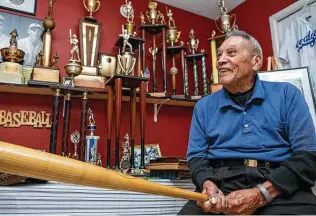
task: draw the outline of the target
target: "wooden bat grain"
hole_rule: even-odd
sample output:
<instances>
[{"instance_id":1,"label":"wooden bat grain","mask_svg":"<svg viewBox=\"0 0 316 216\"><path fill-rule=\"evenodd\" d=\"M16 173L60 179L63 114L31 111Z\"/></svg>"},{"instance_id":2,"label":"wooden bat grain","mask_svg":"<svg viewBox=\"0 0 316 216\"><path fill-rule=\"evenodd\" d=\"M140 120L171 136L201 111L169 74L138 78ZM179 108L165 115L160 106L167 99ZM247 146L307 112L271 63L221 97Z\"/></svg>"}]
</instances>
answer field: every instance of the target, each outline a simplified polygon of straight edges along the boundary
<instances>
[{"instance_id":1,"label":"wooden bat grain","mask_svg":"<svg viewBox=\"0 0 316 216\"><path fill-rule=\"evenodd\" d=\"M0 172L47 180L57 181L60 182L102 188L106 188L129 191L139 192L192 200L200 201L204 202L208 199L207 195L173 187L163 185L127 175L97 166L69 158L24 147L0 141Z\"/></svg>"}]
</instances>

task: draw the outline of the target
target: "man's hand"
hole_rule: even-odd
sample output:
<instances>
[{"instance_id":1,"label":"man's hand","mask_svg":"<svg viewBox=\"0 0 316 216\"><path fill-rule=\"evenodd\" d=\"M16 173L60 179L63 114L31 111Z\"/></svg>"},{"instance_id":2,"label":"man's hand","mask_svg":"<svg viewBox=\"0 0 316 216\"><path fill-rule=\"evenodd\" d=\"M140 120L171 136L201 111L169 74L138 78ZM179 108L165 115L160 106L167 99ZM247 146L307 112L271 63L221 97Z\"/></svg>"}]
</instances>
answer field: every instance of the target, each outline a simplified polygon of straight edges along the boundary
<instances>
[{"instance_id":1,"label":"man's hand","mask_svg":"<svg viewBox=\"0 0 316 216\"><path fill-rule=\"evenodd\" d=\"M222 191L218 189L218 188L212 181L206 180L203 185L203 189L202 193L204 193L208 195L209 199L208 201L204 202L203 203L198 201L197 204L199 206L205 211L203 212L219 213L223 212L225 208L226 204L226 199Z\"/></svg>"},{"instance_id":2,"label":"man's hand","mask_svg":"<svg viewBox=\"0 0 316 216\"><path fill-rule=\"evenodd\" d=\"M254 188L250 189L247 189L239 190L232 192L226 196L227 200L227 208L224 209L224 214L239 214L248 215L253 213L254 212L259 208L267 204L267 201L261 192L258 188Z\"/></svg>"}]
</instances>

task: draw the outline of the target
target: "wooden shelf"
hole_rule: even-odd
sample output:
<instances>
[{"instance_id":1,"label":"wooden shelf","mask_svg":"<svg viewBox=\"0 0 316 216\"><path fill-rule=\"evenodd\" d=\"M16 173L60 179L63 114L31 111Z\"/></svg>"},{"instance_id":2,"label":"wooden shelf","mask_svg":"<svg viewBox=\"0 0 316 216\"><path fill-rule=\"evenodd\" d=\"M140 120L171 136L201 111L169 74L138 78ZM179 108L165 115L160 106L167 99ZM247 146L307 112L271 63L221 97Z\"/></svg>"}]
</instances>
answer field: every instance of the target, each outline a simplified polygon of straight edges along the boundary
<instances>
[{"instance_id":1,"label":"wooden shelf","mask_svg":"<svg viewBox=\"0 0 316 216\"><path fill-rule=\"evenodd\" d=\"M32 87L25 85L14 84L0 83L0 92L13 93L27 94L36 95L54 95L55 92L52 89L44 87ZM165 102L164 101L169 98L158 98L147 96L146 101L150 104L160 104L164 102L164 105L179 106L183 106L192 107L194 106L196 102L195 101L181 100L175 100L171 99ZM92 93L94 94L89 95L88 98L95 99L99 99L103 100L107 99L107 92L96 91ZM131 97L127 96L123 96L121 101L129 101ZM137 102L139 102L139 98L137 96ZM74 96L77 97L79 96Z\"/></svg>"}]
</instances>

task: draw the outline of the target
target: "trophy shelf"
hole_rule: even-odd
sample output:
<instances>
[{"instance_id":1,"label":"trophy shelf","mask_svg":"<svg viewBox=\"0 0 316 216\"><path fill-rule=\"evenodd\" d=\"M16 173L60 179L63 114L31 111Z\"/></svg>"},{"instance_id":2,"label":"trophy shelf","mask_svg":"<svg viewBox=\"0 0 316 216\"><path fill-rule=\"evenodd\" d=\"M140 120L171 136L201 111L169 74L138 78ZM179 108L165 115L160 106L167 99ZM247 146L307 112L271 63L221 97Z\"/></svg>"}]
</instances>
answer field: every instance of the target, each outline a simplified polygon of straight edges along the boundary
<instances>
[{"instance_id":1,"label":"trophy shelf","mask_svg":"<svg viewBox=\"0 0 316 216\"><path fill-rule=\"evenodd\" d=\"M55 91L51 89L48 87L33 87L22 84L18 84L0 83L0 92L5 93L18 93L22 94L41 95L47 95L51 96L55 94ZM177 106L181 106L192 107L195 105L196 101L183 100L175 100L171 99L173 100L169 100L164 103L166 105ZM93 93L87 97L90 99L96 99L103 100L107 99L107 90L106 88L103 90L93 91ZM146 102L149 104L158 104L162 103L165 99L166 98L153 98L147 95ZM130 101L130 97L128 96L123 96L121 100L125 102ZM137 102L139 102L139 98L137 96ZM75 95L72 97L81 97Z\"/></svg>"}]
</instances>

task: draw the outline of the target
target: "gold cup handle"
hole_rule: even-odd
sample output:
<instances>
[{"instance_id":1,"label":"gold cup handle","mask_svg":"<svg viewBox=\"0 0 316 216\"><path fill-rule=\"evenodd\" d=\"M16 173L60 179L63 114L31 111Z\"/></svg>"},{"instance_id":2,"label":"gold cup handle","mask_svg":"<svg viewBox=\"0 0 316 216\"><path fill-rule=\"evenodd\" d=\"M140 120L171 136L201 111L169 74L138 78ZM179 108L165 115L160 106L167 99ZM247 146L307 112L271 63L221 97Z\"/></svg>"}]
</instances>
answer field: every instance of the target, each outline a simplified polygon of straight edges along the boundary
<instances>
[{"instance_id":1,"label":"gold cup handle","mask_svg":"<svg viewBox=\"0 0 316 216\"><path fill-rule=\"evenodd\" d=\"M128 72L127 74L130 75L134 69L136 62L136 58L133 58L132 62L133 60L132 66Z\"/></svg>"},{"instance_id":2,"label":"gold cup handle","mask_svg":"<svg viewBox=\"0 0 316 216\"><path fill-rule=\"evenodd\" d=\"M89 10L87 6L86 5L85 0L83 0L83 4L86 10L89 12Z\"/></svg>"},{"instance_id":3,"label":"gold cup handle","mask_svg":"<svg viewBox=\"0 0 316 216\"><path fill-rule=\"evenodd\" d=\"M231 26L230 32L232 30L233 30L236 23L236 14L232 14L231 17L234 17L234 20L232 25Z\"/></svg>"},{"instance_id":4,"label":"gold cup handle","mask_svg":"<svg viewBox=\"0 0 316 216\"><path fill-rule=\"evenodd\" d=\"M93 12L95 12L99 10L100 6L100 1L99 0L97 1L96 2L98 6L97 7ZM234 15L235 15L235 14L234 13Z\"/></svg>"},{"instance_id":5,"label":"gold cup handle","mask_svg":"<svg viewBox=\"0 0 316 216\"><path fill-rule=\"evenodd\" d=\"M218 27L217 20L215 20L215 24L217 29L218 29L219 32L224 33L225 33L222 29Z\"/></svg>"}]
</instances>

